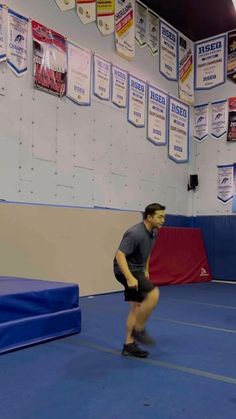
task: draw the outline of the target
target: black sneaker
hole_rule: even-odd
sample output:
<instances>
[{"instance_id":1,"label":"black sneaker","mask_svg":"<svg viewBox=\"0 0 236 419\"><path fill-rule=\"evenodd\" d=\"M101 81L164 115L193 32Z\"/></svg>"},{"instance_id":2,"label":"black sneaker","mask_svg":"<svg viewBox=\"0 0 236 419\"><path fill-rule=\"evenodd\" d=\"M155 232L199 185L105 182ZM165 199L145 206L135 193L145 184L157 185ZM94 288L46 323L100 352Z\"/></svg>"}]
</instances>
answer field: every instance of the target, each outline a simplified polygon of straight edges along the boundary
<instances>
[{"instance_id":1,"label":"black sneaker","mask_svg":"<svg viewBox=\"0 0 236 419\"><path fill-rule=\"evenodd\" d=\"M135 357L144 358L148 357L149 353L148 351L145 351L139 348L137 344L134 342L135 343L125 344L123 346L122 353L120 353L124 356L131 356Z\"/></svg>"},{"instance_id":2,"label":"black sneaker","mask_svg":"<svg viewBox=\"0 0 236 419\"><path fill-rule=\"evenodd\" d=\"M137 340L142 343L148 345L155 345L156 341L150 336L148 332L145 329L142 331L133 330L132 336Z\"/></svg>"}]
</instances>

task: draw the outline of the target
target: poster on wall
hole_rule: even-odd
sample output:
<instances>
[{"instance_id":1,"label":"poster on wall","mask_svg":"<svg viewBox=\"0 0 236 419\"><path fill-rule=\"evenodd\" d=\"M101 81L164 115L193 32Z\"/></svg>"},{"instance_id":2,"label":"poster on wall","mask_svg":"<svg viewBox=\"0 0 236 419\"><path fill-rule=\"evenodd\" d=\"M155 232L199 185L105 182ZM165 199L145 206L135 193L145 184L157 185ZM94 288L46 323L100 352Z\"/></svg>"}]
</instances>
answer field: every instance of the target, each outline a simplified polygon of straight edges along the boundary
<instances>
[{"instance_id":1,"label":"poster on wall","mask_svg":"<svg viewBox=\"0 0 236 419\"><path fill-rule=\"evenodd\" d=\"M65 11L67 10L74 9L75 7L75 0L55 0L56 4L57 4L61 11Z\"/></svg>"},{"instance_id":2,"label":"poster on wall","mask_svg":"<svg viewBox=\"0 0 236 419\"><path fill-rule=\"evenodd\" d=\"M66 42L65 37L35 21L32 21L33 52L34 74L34 87L40 89L61 97L65 94L65 90L67 70L66 47Z\"/></svg>"},{"instance_id":3,"label":"poster on wall","mask_svg":"<svg viewBox=\"0 0 236 419\"><path fill-rule=\"evenodd\" d=\"M195 86L194 86L196 90L203 90L210 89L225 83L226 77L226 36L222 35L214 38L208 39L207 40L195 43L195 68L194 66L195 74Z\"/></svg>"},{"instance_id":4,"label":"poster on wall","mask_svg":"<svg viewBox=\"0 0 236 419\"><path fill-rule=\"evenodd\" d=\"M130 61L135 55L135 26L134 22L135 8L135 0L115 0L115 42L116 52L124 58Z\"/></svg>"},{"instance_id":5,"label":"poster on wall","mask_svg":"<svg viewBox=\"0 0 236 419\"><path fill-rule=\"evenodd\" d=\"M83 24L87 24L95 21L96 19L96 0L76 0L76 8L77 14Z\"/></svg>"},{"instance_id":6,"label":"poster on wall","mask_svg":"<svg viewBox=\"0 0 236 419\"><path fill-rule=\"evenodd\" d=\"M167 130L168 114L167 116L168 95L160 90L148 84L148 99L147 122L147 138L152 142L157 145L163 145L167 144Z\"/></svg>"},{"instance_id":7,"label":"poster on wall","mask_svg":"<svg viewBox=\"0 0 236 419\"><path fill-rule=\"evenodd\" d=\"M209 133L209 108L208 104L203 104L194 107L194 139L195 139L200 142L204 140L208 137Z\"/></svg>"},{"instance_id":8,"label":"poster on wall","mask_svg":"<svg viewBox=\"0 0 236 419\"><path fill-rule=\"evenodd\" d=\"M146 88L146 83L143 81L129 74L128 87L128 112L127 117L128 121L136 127L140 128L145 126L145 122Z\"/></svg>"},{"instance_id":9,"label":"poster on wall","mask_svg":"<svg viewBox=\"0 0 236 419\"><path fill-rule=\"evenodd\" d=\"M126 108L127 104L127 87L128 73L120 68L114 65L112 67L112 102L116 105L121 108Z\"/></svg>"},{"instance_id":10,"label":"poster on wall","mask_svg":"<svg viewBox=\"0 0 236 419\"><path fill-rule=\"evenodd\" d=\"M157 15L152 11L148 9L147 20L147 45L152 55L156 55L158 53L159 39L159 19Z\"/></svg>"},{"instance_id":11,"label":"poster on wall","mask_svg":"<svg viewBox=\"0 0 236 419\"><path fill-rule=\"evenodd\" d=\"M4 10L2 5L0 5L0 62L5 61L6 59L6 43L4 23L5 22L4 17Z\"/></svg>"},{"instance_id":12,"label":"poster on wall","mask_svg":"<svg viewBox=\"0 0 236 419\"><path fill-rule=\"evenodd\" d=\"M217 188L217 197L220 202L224 204L225 204L230 201L233 197L233 187L234 169L234 165L232 164L230 165L218 165L217 167L218 171Z\"/></svg>"},{"instance_id":13,"label":"poster on wall","mask_svg":"<svg viewBox=\"0 0 236 419\"><path fill-rule=\"evenodd\" d=\"M227 115L228 107L227 102L228 101L224 100L223 101L219 101L211 103L211 136L214 138L219 139L221 138L226 134L227 130Z\"/></svg>"},{"instance_id":14,"label":"poster on wall","mask_svg":"<svg viewBox=\"0 0 236 419\"><path fill-rule=\"evenodd\" d=\"M228 126L227 137L227 141L232 142L236 141L236 97L232 97L228 98Z\"/></svg>"},{"instance_id":15,"label":"poster on wall","mask_svg":"<svg viewBox=\"0 0 236 419\"><path fill-rule=\"evenodd\" d=\"M162 21L160 21L160 44L159 59L159 63L160 73L166 78L173 81L177 81L178 77L178 33L168 25Z\"/></svg>"},{"instance_id":16,"label":"poster on wall","mask_svg":"<svg viewBox=\"0 0 236 419\"><path fill-rule=\"evenodd\" d=\"M228 51L227 70L227 78L233 82L236 82L236 30L234 30L228 33Z\"/></svg>"},{"instance_id":17,"label":"poster on wall","mask_svg":"<svg viewBox=\"0 0 236 419\"><path fill-rule=\"evenodd\" d=\"M179 34L179 95L180 99L186 102L191 105L195 104L194 103L194 49L193 42L181 34Z\"/></svg>"},{"instance_id":18,"label":"poster on wall","mask_svg":"<svg viewBox=\"0 0 236 419\"><path fill-rule=\"evenodd\" d=\"M7 38L7 63L16 76L21 76L27 72L27 49L28 27L28 18L25 17L9 9L8 10Z\"/></svg>"},{"instance_id":19,"label":"poster on wall","mask_svg":"<svg viewBox=\"0 0 236 419\"><path fill-rule=\"evenodd\" d=\"M80 105L90 105L91 101L91 56L91 52L83 49L69 41L67 43L68 71L67 78L67 97L76 103Z\"/></svg>"},{"instance_id":20,"label":"poster on wall","mask_svg":"<svg viewBox=\"0 0 236 419\"><path fill-rule=\"evenodd\" d=\"M135 38L140 48L146 46L147 42L146 40L147 36L147 7L141 3L137 0L136 3L136 23L135 27L136 31L135 34Z\"/></svg>"},{"instance_id":21,"label":"poster on wall","mask_svg":"<svg viewBox=\"0 0 236 419\"><path fill-rule=\"evenodd\" d=\"M96 4L97 16L97 24L98 28L102 35L106 36L114 32L114 22L115 4L115 0L97 0Z\"/></svg>"},{"instance_id":22,"label":"poster on wall","mask_svg":"<svg viewBox=\"0 0 236 419\"><path fill-rule=\"evenodd\" d=\"M94 63L93 67L94 73L94 81L93 85L94 91L93 90L94 95L98 97L103 100L110 100L110 95L111 73L111 63L97 55L94 55Z\"/></svg>"},{"instance_id":23,"label":"poster on wall","mask_svg":"<svg viewBox=\"0 0 236 419\"><path fill-rule=\"evenodd\" d=\"M177 163L184 163L189 161L189 106L175 98L170 96L169 101L169 131L168 152L169 158L173 160Z\"/></svg>"},{"instance_id":24,"label":"poster on wall","mask_svg":"<svg viewBox=\"0 0 236 419\"><path fill-rule=\"evenodd\" d=\"M234 163L233 166L233 195L232 212L235 213L236 213L236 163Z\"/></svg>"}]
</instances>

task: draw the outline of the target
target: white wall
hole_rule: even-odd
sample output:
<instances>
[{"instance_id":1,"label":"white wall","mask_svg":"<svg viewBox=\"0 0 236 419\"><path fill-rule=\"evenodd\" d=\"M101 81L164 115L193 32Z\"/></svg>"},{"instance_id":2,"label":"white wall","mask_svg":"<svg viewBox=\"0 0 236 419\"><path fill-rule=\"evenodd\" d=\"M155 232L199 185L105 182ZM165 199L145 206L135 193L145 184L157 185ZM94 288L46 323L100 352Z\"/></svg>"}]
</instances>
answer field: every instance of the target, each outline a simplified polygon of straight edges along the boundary
<instances>
[{"instance_id":1,"label":"white wall","mask_svg":"<svg viewBox=\"0 0 236 419\"><path fill-rule=\"evenodd\" d=\"M65 98L59 99L49 94L33 90L32 69L32 50L30 41L29 50L29 70L27 75L17 78L4 64L0 64L0 86L4 87L4 96L0 96L0 121L1 127L0 150L0 198L13 202L26 202L88 207L95 206L141 210L148 203L156 201L166 204L168 214L192 214L192 193L188 193L186 187L189 173L194 172L195 150L195 141L190 143L190 164L177 164L167 158L167 146L158 147L146 140L146 129L137 129L127 122L126 111L93 97L91 107L79 107ZM177 83L169 82L159 74L158 56L152 57L147 48L141 49L137 46L135 60L130 63L115 54L113 35L102 38L95 24L83 25L74 11L61 12L54 1L40 0L9 0L6 5L24 15L34 19L59 32L80 45L90 49L139 77L176 96L178 95ZM44 141L45 154L38 150L38 143Z\"/></svg>"}]
</instances>

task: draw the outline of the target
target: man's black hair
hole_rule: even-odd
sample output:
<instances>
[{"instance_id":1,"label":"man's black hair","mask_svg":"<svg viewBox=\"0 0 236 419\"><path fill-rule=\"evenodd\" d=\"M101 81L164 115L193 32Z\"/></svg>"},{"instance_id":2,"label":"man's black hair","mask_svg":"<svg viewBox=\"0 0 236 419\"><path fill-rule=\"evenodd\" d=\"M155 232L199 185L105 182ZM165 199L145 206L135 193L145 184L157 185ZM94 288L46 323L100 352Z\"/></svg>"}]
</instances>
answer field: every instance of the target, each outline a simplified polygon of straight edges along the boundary
<instances>
[{"instance_id":1,"label":"man's black hair","mask_svg":"<svg viewBox=\"0 0 236 419\"><path fill-rule=\"evenodd\" d=\"M165 206L162 205L158 203L151 203L153 204L149 204L145 209L143 213L143 218L144 220L147 219L148 215L152 216L154 215L156 211L163 210L165 210Z\"/></svg>"}]
</instances>

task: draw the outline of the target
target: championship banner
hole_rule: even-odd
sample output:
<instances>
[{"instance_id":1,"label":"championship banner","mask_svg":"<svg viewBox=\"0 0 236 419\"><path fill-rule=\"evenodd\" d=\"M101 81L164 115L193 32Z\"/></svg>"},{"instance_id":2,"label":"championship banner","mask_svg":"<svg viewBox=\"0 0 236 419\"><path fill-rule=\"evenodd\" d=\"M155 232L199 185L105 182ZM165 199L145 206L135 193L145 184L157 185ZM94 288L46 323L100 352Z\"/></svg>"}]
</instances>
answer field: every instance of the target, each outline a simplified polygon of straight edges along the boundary
<instances>
[{"instance_id":1,"label":"championship banner","mask_svg":"<svg viewBox=\"0 0 236 419\"><path fill-rule=\"evenodd\" d=\"M228 33L228 51L227 70L227 78L231 80L232 82L236 82L236 30L234 30Z\"/></svg>"},{"instance_id":2,"label":"championship banner","mask_svg":"<svg viewBox=\"0 0 236 419\"><path fill-rule=\"evenodd\" d=\"M192 105L194 104L194 51L193 42L184 36L179 34L179 95L180 99Z\"/></svg>"},{"instance_id":3,"label":"championship banner","mask_svg":"<svg viewBox=\"0 0 236 419\"><path fill-rule=\"evenodd\" d=\"M127 85L128 75L127 71L125 71L114 65L112 67L112 102L116 105L121 108L125 108L127 105Z\"/></svg>"},{"instance_id":4,"label":"championship banner","mask_svg":"<svg viewBox=\"0 0 236 419\"><path fill-rule=\"evenodd\" d=\"M108 35L114 32L114 22L115 4L115 0L97 0L96 4L97 12L97 25L99 30L102 34L103 35Z\"/></svg>"},{"instance_id":5,"label":"championship banner","mask_svg":"<svg viewBox=\"0 0 236 419\"><path fill-rule=\"evenodd\" d=\"M227 141L233 142L236 141L236 97L231 97L229 98L228 99L228 124Z\"/></svg>"},{"instance_id":6,"label":"championship banner","mask_svg":"<svg viewBox=\"0 0 236 419\"><path fill-rule=\"evenodd\" d=\"M33 52L34 72L34 86L39 89L61 97L65 94L65 90L67 69L66 48L66 42L64 37L58 33L50 29L35 21L32 21Z\"/></svg>"},{"instance_id":7,"label":"championship banner","mask_svg":"<svg viewBox=\"0 0 236 419\"><path fill-rule=\"evenodd\" d=\"M166 78L173 81L177 81L178 77L178 70L177 72L178 64L178 35L176 31L162 21L160 21L160 44L159 61L160 73Z\"/></svg>"},{"instance_id":8,"label":"championship banner","mask_svg":"<svg viewBox=\"0 0 236 419\"><path fill-rule=\"evenodd\" d=\"M233 197L233 185L234 171L234 167L231 163L231 165L223 165L217 166L218 170L217 189L217 197L221 202L221 203L225 204L230 201Z\"/></svg>"},{"instance_id":9,"label":"championship banner","mask_svg":"<svg viewBox=\"0 0 236 419\"><path fill-rule=\"evenodd\" d=\"M189 161L189 106L178 100L170 96L169 101L169 131L168 152L169 158L178 163L184 163Z\"/></svg>"},{"instance_id":10,"label":"championship banner","mask_svg":"<svg viewBox=\"0 0 236 419\"><path fill-rule=\"evenodd\" d=\"M150 10L148 10L147 21L147 45L152 55L156 55L158 53L159 37L159 19L157 15L153 12Z\"/></svg>"},{"instance_id":11,"label":"championship banner","mask_svg":"<svg viewBox=\"0 0 236 419\"><path fill-rule=\"evenodd\" d=\"M67 80L67 97L73 101L80 105L90 105L91 101L91 52L87 51L72 43L68 41L67 44L68 69Z\"/></svg>"},{"instance_id":12,"label":"championship banner","mask_svg":"<svg viewBox=\"0 0 236 419\"><path fill-rule=\"evenodd\" d=\"M65 11L67 10L74 9L75 7L75 0L55 0L56 4L57 4L61 11Z\"/></svg>"},{"instance_id":13,"label":"championship banner","mask_svg":"<svg viewBox=\"0 0 236 419\"><path fill-rule=\"evenodd\" d=\"M93 68L94 72L94 81L93 85L94 89L94 95L95 95L101 99L106 100L110 100L110 95L111 73L111 63L96 55L94 55L94 64Z\"/></svg>"},{"instance_id":14,"label":"championship banner","mask_svg":"<svg viewBox=\"0 0 236 419\"><path fill-rule=\"evenodd\" d=\"M146 95L146 83L139 79L129 74L128 89L128 118L127 116L128 121L136 127L145 127L145 117Z\"/></svg>"},{"instance_id":15,"label":"championship banner","mask_svg":"<svg viewBox=\"0 0 236 419\"><path fill-rule=\"evenodd\" d=\"M6 41L5 37L4 22L4 18L3 14L4 12L3 7L4 6L0 5L0 62L5 61L6 59Z\"/></svg>"},{"instance_id":16,"label":"championship banner","mask_svg":"<svg viewBox=\"0 0 236 419\"><path fill-rule=\"evenodd\" d=\"M227 102L228 101L224 100L223 101L213 102L211 105L211 135L212 137L217 139L221 138L226 134L227 130L227 115L228 107Z\"/></svg>"},{"instance_id":17,"label":"championship banner","mask_svg":"<svg viewBox=\"0 0 236 419\"><path fill-rule=\"evenodd\" d=\"M160 90L148 84L148 99L147 122L147 138L152 142L157 145L165 145L167 142L167 124L168 120L167 113L168 95Z\"/></svg>"},{"instance_id":18,"label":"championship banner","mask_svg":"<svg viewBox=\"0 0 236 419\"><path fill-rule=\"evenodd\" d=\"M28 27L28 18L20 15L9 9L8 12L7 38L7 62L12 71L18 76L24 75L27 71L27 49Z\"/></svg>"},{"instance_id":19,"label":"championship banner","mask_svg":"<svg viewBox=\"0 0 236 419\"><path fill-rule=\"evenodd\" d=\"M77 14L83 24L87 24L95 21L96 19L96 0L76 0L76 8Z\"/></svg>"},{"instance_id":20,"label":"championship banner","mask_svg":"<svg viewBox=\"0 0 236 419\"><path fill-rule=\"evenodd\" d=\"M235 213L236 213L236 163L234 163L233 166L233 199L232 212Z\"/></svg>"},{"instance_id":21,"label":"championship banner","mask_svg":"<svg viewBox=\"0 0 236 419\"><path fill-rule=\"evenodd\" d=\"M194 107L194 138L200 142L207 138L209 134L209 108L208 104L202 104L204 105L199 105Z\"/></svg>"},{"instance_id":22,"label":"championship banner","mask_svg":"<svg viewBox=\"0 0 236 419\"><path fill-rule=\"evenodd\" d=\"M147 26L146 28L147 22L147 7L140 2L136 1L136 28L135 38L140 48L145 47L147 43L146 39L147 33Z\"/></svg>"},{"instance_id":23,"label":"championship banner","mask_svg":"<svg viewBox=\"0 0 236 419\"><path fill-rule=\"evenodd\" d=\"M226 36L225 35L209 39L203 42L199 42L195 43L195 89L199 90L203 90L210 89L225 83L226 77L225 64L226 66Z\"/></svg>"},{"instance_id":24,"label":"championship banner","mask_svg":"<svg viewBox=\"0 0 236 419\"><path fill-rule=\"evenodd\" d=\"M115 40L116 52L124 58L128 60L134 58L135 54L135 31L134 20L135 0L115 0Z\"/></svg>"}]
</instances>

